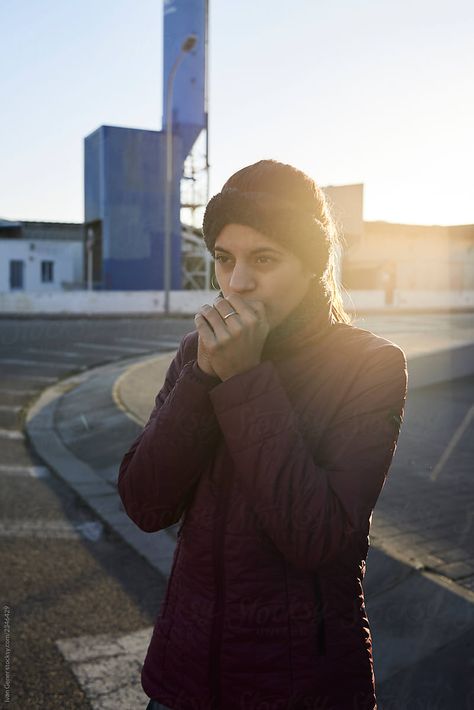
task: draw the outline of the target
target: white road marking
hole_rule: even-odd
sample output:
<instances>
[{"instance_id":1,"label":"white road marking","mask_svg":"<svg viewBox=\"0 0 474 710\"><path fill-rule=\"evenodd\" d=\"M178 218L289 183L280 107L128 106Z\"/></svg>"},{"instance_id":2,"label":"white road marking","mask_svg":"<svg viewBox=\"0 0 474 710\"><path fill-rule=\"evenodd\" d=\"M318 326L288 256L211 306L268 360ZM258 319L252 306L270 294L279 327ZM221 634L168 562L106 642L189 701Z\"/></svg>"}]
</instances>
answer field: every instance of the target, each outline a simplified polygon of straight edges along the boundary
<instances>
[{"instance_id":1,"label":"white road marking","mask_svg":"<svg viewBox=\"0 0 474 710\"><path fill-rule=\"evenodd\" d=\"M119 636L110 634L87 635L56 640L56 644L81 686L93 710L116 710L120 708L145 708L149 701L141 686L140 676L148 645L151 639L153 628L147 627L131 633Z\"/></svg>"},{"instance_id":2,"label":"white road marking","mask_svg":"<svg viewBox=\"0 0 474 710\"><path fill-rule=\"evenodd\" d=\"M24 439L24 433L18 430L12 429L0 429L0 438L15 439Z\"/></svg>"},{"instance_id":3,"label":"white road marking","mask_svg":"<svg viewBox=\"0 0 474 710\"><path fill-rule=\"evenodd\" d=\"M152 348L156 348L161 344L156 340L141 340L141 338L115 338L115 340L121 343L134 343L137 345L143 345L148 346L149 344Z\"/></svg>"},{"instance_id":4,"label":"white road marking","mask_svg":"<svg viewBox=\"0 0 474 710\"><path fill-rule=\"evenodd\" d=\"M0 386L0 395L2 394L13 395L26 395L30 396L36 394L37 394L38 390L36 389L19 389L1 388Z\"/></svg>"},{"instance_id":5,"label":"white road marking","mask_svg":"<svg viewBox=\"0 0 474 710\"><path fill-rule=\"evenodd\" d=\"M5 364L22 365L26 366L45 367L54 367L58 369L62 369L69 370L71 367L71 363L51 362L42 362L37 360L33 360L18 358L9 358L5 359L1 358L0 361L0 365Z\"/></svg>"},{"instance_id":6,"label":"white road marking","mask_svg":"<svg viewBox=\"0 0 474 710\"><path fill-rule=\"evenodd\" d=\"M89 425L88 424L87 420L84 414L81 414L80 417L86 430L89 431L90 429Z\"/></svg>"},{"instance_id":7,"label":"white road marking","mask_svg":"<svg viewBox=\"0 0 474 710\"><path fill-rule=\"evenodd\" d=\"M24 374L15 373L14 375L10 375L11 378L17 380L27 379L28 380L36 380L39 382L48 382L52 383L57 381L57 377L39 375L31 373L29 374Z\"/></svg>"},{"instance_id":8,"label":"white road marking","mask_svg":"<svg viewBox=\"0 0 474 710\"><path fill-rule=\"evenodd\" d=\"M0 474L18 476L26 476L36 478L44 478L50 475L49 469L43 466L28 466L0 464Z\"/></svg>"},{"instance_id":9,"label":"white road marking","mask_svg":"<svg viewBox=\"0 0 474 710\"><path fill-rule=\"evenodd\" d=\"M23 408L19 405L0 405L0 411L18 411L22 409Z\"/></svg>"},{"instance_id":10,"label":"white road marking","mask_svg":"<svg viewBox=\"0 0 474 710\"><path fill-rule=\"evenodd\" d=\"M442 455L433 469L430 480L435 481L458 442L469 425L474 414L474 404L469 409L448 443Z\"/></svg>"},{"instance_id":11,"label":"white road marking","mask_svg":"<svg viewBox=\"0 0 474 710\"><path fill-rule=\"evenodd\" d=\"M13 521L4 521L0 522L0 538L26 538L78 540L84 538L89 540L96 541L101 537L103 531L103 527L101 523L97 521L88 521L78 524L72 524L67 521L57 520L27 520L21 521L15 520Z\"/></svg>"},{"instance_id":12,"label":"white road marking","mask_svg":"<svg viewBox=\"0 0 474 710\"><path fill-rule=\"evenodd\" d=\"M175 349L179 348L180 342L172 341L160 341L159 345L162 347L163 347Z\"/></svg>"},{"instance_id":13,"label":"white road marking","mask_svg":"<svg viewBox=\"0 0 474 710\"><path fill-rule=\"evenodd\" d=\"M169 346L178 347L180 343L176 341L164 340L155 341L130 338L122 337L124 338L116 338L117 341L124 342L131 342L140 345L155 347Z\"/></svg>"},{"instance_id":14,"label":"white road marking","mask_svg":"<svg viewBox=\"0 0 474 710\"><path fill-rule=\"evenodd\" d=\"M37 348L27 348L24 352L36 353L41 354L49 355L53 355L61 357L71 357L80 358L82 354L77 352L68 351L60 350L48 350Z\"/></svg>"},{"instance_id":15,"label":"white road marking","mask_svg":"<svg viewBox=\"0 0 474 710\"><path fill-rule=\"evenodd\" d=\"M123 346L106 345L85 343L74 343L75 346L96 350L107 350L121 352L141 353L144 349L130 348Z\"/></svg>"},{"instance_id":16,"label":"white road marking","mask_svg":"<svg viewBox=\"0 0 474 710\"><path fill-rule=\"evenodd\" d=\"M76 528L82 536L89 540L94 541L98 541L101 537L104 529L103 524L99 521L87 521L80 524L76 524Z\"/></svg>"}]
</instances>

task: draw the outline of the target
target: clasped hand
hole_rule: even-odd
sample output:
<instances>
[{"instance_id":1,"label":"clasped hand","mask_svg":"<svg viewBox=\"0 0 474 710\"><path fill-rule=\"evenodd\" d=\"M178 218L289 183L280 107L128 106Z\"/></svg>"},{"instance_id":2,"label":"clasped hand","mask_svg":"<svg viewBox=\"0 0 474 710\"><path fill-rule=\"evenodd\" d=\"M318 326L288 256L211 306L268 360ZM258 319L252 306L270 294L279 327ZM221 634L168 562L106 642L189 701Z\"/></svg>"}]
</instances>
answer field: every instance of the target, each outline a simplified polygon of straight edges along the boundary
<instances>
[{"instance_id":1,"label":"clasped hand","mask_svg":"<svg viewBox=\"0 0 474 710\"><path fill-rule=\"evenodd\" d=\"M269 331L269 326L262 301L247 300L233 293L225 297L220 296L214 301L214 305L204 304L194 318L199 335L198 350L198 364L201 369L209 374L217 375L223 381L237 374L247 371L260 363L262 350ZM224 319L232 310L237 313Z\"/></svg>"}]
</instances>

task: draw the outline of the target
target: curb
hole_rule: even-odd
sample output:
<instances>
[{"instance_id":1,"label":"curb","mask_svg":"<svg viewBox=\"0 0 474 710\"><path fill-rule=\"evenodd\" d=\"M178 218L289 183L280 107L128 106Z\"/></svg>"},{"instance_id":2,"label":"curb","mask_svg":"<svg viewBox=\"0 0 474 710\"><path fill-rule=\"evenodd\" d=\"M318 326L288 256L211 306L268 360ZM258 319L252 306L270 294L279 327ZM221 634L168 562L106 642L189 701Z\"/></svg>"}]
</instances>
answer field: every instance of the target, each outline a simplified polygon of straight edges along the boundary
<instances>
[{"instance_id":1,"label":"curb","mask_svg":"<svg viewBox=\"0 0 474 710\"><path fill-rule=\"evenodd\" d=\"M474 342L445 348L428 353L407 357L408 364L409 388L414 389L474 375Z\"/></svg>"},{"instance_id":2,"label":"curb","mask_svg":"<svg viewBox=\"0 0 474 710\"><path fill-rule=\"evenodd\" d=\"M127 516L117 492L116 486L106 481L89 466L71 453L55 430L54 421L55 412L62 397L75 388L95 377L100 377L106 373L128 369L130 362L124 365L123 361L95 367L66 379L44 390L27 411L24 424L27 438L38 457L76 492L81 499L117 534L164 576L168 576L171 569L175 547L177 524L155 533L144 533Z\"/></svg>"},{"instance_id":3,"label":"curb","mask_svg":"<svg viewBox=\"0 0 474 710\"><path fill-rule=\"evenodd\" d=\"M135 373L149 366L151 367L161 363L161 368L163 381L169 365L176 351L166 353L162 353L139 360L123 371L115 380L112 389L112 397L118 409L142 428L148 419L138 413L140 407L130 401L130 397L128 397L127 386L129 379L134 377ZM152 391L150 397L152 401L150 408L150 413L154 403L156 392ZM125 394L120 387L124 386Z\"/></svg>"}]
</instances>

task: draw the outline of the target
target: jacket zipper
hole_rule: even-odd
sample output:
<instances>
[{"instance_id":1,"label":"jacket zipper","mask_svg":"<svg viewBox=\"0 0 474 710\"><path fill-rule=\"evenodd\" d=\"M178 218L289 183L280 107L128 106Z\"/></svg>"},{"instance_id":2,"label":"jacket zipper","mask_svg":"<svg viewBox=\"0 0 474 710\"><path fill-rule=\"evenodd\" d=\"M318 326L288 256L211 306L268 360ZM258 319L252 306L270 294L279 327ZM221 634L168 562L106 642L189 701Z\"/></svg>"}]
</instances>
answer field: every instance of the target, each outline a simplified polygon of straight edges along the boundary
<instances>
[{"instance_id":1,"label":"jacket zipper","mask_svg":"<svg viewBox=\"0 0 474 710\"><path fill-rule=\"evenodd\" d=\"M216 588L216 602L213 617L210 642L209 673L212 710L220 710L221 699L220 694L220 668L225 592L224 567L224 536L229 498L230 482L229 473L222 478L222 488L218 490L218 500L216 508L217 514L217 523L215 527L213 540L214 576Z\"/></svg>"}]
</instances>

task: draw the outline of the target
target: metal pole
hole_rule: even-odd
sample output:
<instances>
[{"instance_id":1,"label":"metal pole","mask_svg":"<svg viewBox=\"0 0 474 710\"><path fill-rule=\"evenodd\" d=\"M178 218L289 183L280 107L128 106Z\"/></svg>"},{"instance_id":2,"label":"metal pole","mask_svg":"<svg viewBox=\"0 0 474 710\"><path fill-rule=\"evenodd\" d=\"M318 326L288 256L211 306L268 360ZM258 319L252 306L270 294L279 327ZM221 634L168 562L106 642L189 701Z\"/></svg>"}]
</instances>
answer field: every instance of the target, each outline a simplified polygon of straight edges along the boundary
<instances>
[{"instance_id":1,"label":"metal pole","mask_svg":"<svg viewBox=\"0 0 474 710\"><path fill-rule=\"evenodd\" d=\"M208 124L208 113L206 113L206 185L205 201L206 205L209 201L210 193L209 185L210 179L209 171L210 167L209 162L209 142L208 135L209 137ZM207 290L211 289L211 256L207 249L208 248L204 248L205 264L205 289Z\"/></svg>"},{"instance_id":2,"label":"metal pole","mask_svg":"<svg viewBox=\"0 0 474 710\"><path fill-rule=\"evenodd\" d=\"M185 53L181 52L178 56L170 72L168 79L166 101L166 166L165 189L165 208L164 231L163 279L164 295L164 310L165 314L169 314L169 306L171 282L171 201L173 169L173 144L172 140L173 136L172 123L172 102L174 78L180 61L183 57Z\"/></svg>"},{"instance_id":3,"label":"metal pole","mask_svg":"<svg viewBox=\"0 0 474 710\"><path fill-rule=\"evenodd\" d=\"M209 152L209 73L208 68L209 46L209 1L205 0L205 7L205 84L204 107L206 119L205 132L206 130L206 146L205 150L206 170L206 186L205 201L207 206L210 196L210 175ZM205 290L211 289L211 256L206 248L204 249L205 259Z\"/></svg>"},{"instance_id":4,"label":"metal pole","mask_svg":"<svg viewBox=\"0 0 474 710\"><path fill-rule=\"evenodd\" d=\"M92 261L94 241L94 231L90 226L87 231L87 237L86 245L88 254L87 255L87 276L88 290L92 290L92 283L93 273L92 275L93 267L93 261Z\"/></svg>"}]
</instances>

